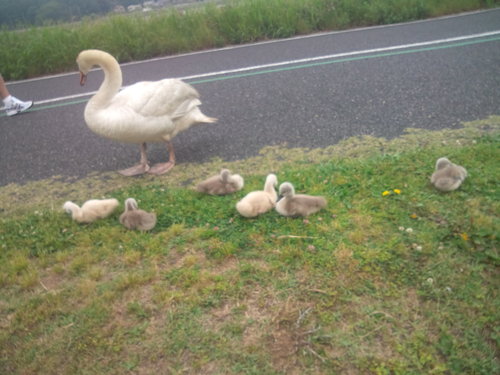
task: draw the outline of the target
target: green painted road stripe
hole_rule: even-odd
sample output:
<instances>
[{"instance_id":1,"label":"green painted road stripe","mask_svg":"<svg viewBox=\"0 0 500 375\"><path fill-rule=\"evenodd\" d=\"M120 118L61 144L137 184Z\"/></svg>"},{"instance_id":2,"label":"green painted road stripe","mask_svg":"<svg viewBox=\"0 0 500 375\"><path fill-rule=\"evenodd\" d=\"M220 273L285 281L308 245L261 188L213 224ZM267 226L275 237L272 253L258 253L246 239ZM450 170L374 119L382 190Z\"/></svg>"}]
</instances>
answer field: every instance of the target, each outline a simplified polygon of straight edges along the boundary
<instances>
[{"instance_id":1,"label":"green painted road stripe","mask_svg":"<svg viewBox=\"0 0 500 375\"><path fill-rule=\"evenodd\" d=\"M346 62L350 62L362 60L400 55L437 50L464 46L500 40L500 36L496 36L473 41L467 41L440 46L432 46L399 51L395 51L359 56L349 57L318 62L314 62L305 64L269 69L261 70L253 72L247 72L224 76L191 81L189 83L193 85L203 83L212 82L230 79L246 77L292 70L308 68L318 66L327 65Z\"/></svg>"},{"instance_id":2,"label":"green painted road stripe","mask_svg":"<svg viewBox=\"0 0 500 375\"><path fill-rule=\"evenodd\" d=\"M461 47L483 43L499 41L500 36L494 36L479 39L432 46L416 48L398 51L394 51L370 54L359 56L348 57L296 65L279 67L270 69L265 69L248 72L234 74L230 74L203 79L185 81L193 85L220 81L254 76L288 71L347 62L353 62L362 60L387 57L446 49ZM88 98L82 99L46 105L35 106L26 112L30 112L56 108L88 102ZM0 117L7 116L3 112Z\"/></svg>"}]
</instances>

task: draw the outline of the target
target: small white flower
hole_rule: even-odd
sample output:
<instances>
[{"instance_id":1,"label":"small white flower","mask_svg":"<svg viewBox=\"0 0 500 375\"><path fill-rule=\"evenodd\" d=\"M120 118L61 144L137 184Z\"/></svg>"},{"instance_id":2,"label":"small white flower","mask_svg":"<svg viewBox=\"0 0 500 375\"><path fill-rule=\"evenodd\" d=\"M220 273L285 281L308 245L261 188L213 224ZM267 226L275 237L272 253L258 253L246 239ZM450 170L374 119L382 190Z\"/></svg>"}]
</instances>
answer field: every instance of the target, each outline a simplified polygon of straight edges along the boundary
<instances>
[{"instance_id":1,"label":"small white flower","mask_svg":"<svg viewBox=\"0 0 500 375\"><path fill-rule=\"evenodd\" d=\"M446 292L451 293L452 291L451 287L447 287L445 288Z\"/></svg>"},{"instance_id":2,"label":"small white flower","mask_svg":"<svg viewBox=\"0 0 500 375\"><path fill-rule=\"evenodd\" d=\"M418 243L413 243L412 245L413 249L415 249L417 251L422 251L422 246L417 244Z\"/></svg>"},{"instance_id":3,"label":"small white flower","mask_svg":"<svg viewBox=\"0 0 500 375\"><path fill-rule=\"evenodd\" d=\"M402 226L398 226L400 227L398 228L400 231L404 231L406 229Z\"/></svg>"},{"instance_id":4,"label":"small white flower","mask_svg":"<svg viewBox=\"0 0 500 375\"><path fill-rule=\"evenodd\" d=\"M432 285L434 281L433 278L429 278L426 280L428 284Z\"/></svg>"},{"instance_id":5,"label":"small white flower","mask_svg":"<svg viewBox=\"0 0 500 375\"><path fill-rule=\"evenodd\" d=\"M406 232L408 233L412 233L413 231L413 229L411 228L406 228Z\"/></svg>"}]
</instances>

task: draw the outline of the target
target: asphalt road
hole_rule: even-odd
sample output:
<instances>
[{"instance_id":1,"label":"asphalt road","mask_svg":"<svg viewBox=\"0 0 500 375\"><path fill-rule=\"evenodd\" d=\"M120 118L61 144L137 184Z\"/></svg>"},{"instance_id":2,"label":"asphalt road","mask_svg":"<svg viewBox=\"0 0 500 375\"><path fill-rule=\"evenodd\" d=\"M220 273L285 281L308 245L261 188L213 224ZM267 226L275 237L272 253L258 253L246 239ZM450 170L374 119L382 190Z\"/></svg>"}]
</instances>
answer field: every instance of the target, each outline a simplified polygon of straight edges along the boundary
<instances>
[{"instance_id":1,"label":"asphalt road","mask_svg":"<svg viewBox=\"0 0 500 375\"><path fill-rule=\"evenodd\" d=\"M463 122L500 114L500 8L487 11L412 23L336 32L208 51L122 65L125 86L141 80L156 80L169 77L181 78L194 85L201 95L203 113L220 119L216 124L194 126L174 139L178 164L176 168L182 168L182 162L202 162L217 156L230 161L251 156L267 145L286 144L291 147L320 147L334 144L350 136L368 134L392 138L399 135L408 127L435 129L458 127ZM94 171L111 171L130 166L139 160L138 146L106 140L91 132L84 123L83 112L89 93L97 89L102 79L102 71L90 73L86 87L80 88L78 73L8 83L10 92L19 98L36 100L34 111L13 117L0 116L0 185L25 182L56 176L83 176ZM168 155L163 145L155 144L148 149L151 162L165 161Z\"/></svg>"}]
</instances>

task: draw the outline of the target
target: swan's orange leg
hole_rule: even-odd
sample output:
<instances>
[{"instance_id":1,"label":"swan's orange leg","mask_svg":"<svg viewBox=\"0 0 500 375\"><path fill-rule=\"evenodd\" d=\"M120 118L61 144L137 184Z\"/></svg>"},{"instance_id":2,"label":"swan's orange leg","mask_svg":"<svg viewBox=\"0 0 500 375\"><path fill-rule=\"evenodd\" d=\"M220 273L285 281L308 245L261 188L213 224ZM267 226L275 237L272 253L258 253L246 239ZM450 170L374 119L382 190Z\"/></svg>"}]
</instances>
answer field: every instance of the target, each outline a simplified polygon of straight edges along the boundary
<instances>
[{"instance_id":1,"label":"swan's orange leg","mask_svg":"<svg viewBox=\"0 0 500 375\"><path fill-rule=\"evenodd\" d=\"M170 141L166 141L167 147L169 151L169 161L165 163L160 163L156 164L153 166L151 168L148 172L152 174L159 175L166 173L171 169L174 167L176 159L175 158L175 154L172 142Z\"/></svg>"},{"instance_id":2,"label":"swan's orange leg","mask_svg":"<svg viewBox=\"0 0 500 375\"><path fill-rule=\"evenodd\" d=\"M146 151L146 143L142 143L140 147L141 151L141 159L139 164L135 166L128 168L129 169L120 170L119 173L125 176L133 176L143 174L151 169L148 163Z\"/></svg>"}]
</instances>

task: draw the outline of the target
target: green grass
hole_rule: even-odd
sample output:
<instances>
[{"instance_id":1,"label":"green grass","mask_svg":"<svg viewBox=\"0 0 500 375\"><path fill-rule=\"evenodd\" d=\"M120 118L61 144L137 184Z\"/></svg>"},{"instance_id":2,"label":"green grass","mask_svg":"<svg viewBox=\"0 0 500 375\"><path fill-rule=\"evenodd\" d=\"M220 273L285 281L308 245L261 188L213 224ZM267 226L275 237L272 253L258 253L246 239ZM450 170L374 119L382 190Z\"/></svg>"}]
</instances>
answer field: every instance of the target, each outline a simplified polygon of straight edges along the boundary
<instances>
[{"instance_id":1,"label":"green grass","mask_svg":"<svg viewBox=\"0 0 500 375\"><path fill-rule=\"evenodd\" d=\"M401 138L390 141L357 138L329 149L291 152L299 161L274 162L276 153L287 155L286 149L272 149L258 158L226 165L245 176L244 191L225 197L200 196L175 169L165 178L124 179L127 183L109 185L105 195L121 200L133 195L144 209L156 211L159 223L149 234L129 231L119 225L117 211L112 217L87 225L76 224L59 208L64 200L77 195L95 197L96 189L72 184L69 194L56 187L56 203L47 202L51 187L46 187L44 199L21 208L4 206L0 226L0 373L13 374L159 373L220 374L310 374L333 373L390 374L498 374L499 314L498 281L499 146L498 117L443 132L414 131ZM305 220L281 217L274 211L252 220L240 217L233 206L246 192L261 188L267 172L275 171L280 182L291 181L299 192L324 195L330 201L327 209ZM470 175L457 192L438 193L428 182L437 158L444 155L467 168ZM220 160L198 168L199 179L213 172ZM9 200L24 200L20 189ZM193 173L194 166L177 166Z\"/></svg>"},{"instance_id":2,"label":"green grass","mask_svg":"<svg viewBox=\"0 0 500 375\"><path fill-rule=\"evenodd\" d=\"M493 0L283 0L234 0L223 2L224 7L213 3L208 5L185 10L165 10L145 15L116 15L95 19L90 18L75 24L50 25L43 27L27 27L23 30L0 30L0 57L2 73L5 79L10 80L76 70L75 58L81 50L95 48L108 51L122 63L135 60L267 39L281 38L321 31L345 29L353 27L394 23L496 6L497 2Z\"/></svg>"}]
</instances>

